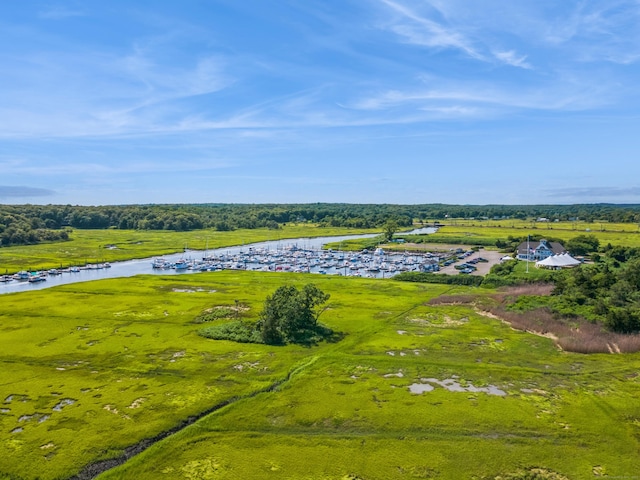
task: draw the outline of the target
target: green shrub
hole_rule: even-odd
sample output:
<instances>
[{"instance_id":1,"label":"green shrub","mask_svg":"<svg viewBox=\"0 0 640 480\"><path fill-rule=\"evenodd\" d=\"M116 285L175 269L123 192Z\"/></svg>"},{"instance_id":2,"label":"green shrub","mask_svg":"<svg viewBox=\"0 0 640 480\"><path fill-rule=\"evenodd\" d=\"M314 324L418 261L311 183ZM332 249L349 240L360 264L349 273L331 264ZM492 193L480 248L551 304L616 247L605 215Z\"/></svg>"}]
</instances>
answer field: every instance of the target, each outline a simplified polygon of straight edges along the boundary
<instances>
[{"instance_id":1,"label":"green shrub","mask_svg":"<svg viewBox=\"0 0 640 480\"><path fill-rule=\"evenodd\" d=\"M483 277L471 275L449 275L428 273L416 272L403 272L393 277L394 280L401 281L425 283L457 285L474 286L479 286L483 281Z\"/></svg>"},{"instance_id":2,"label":"green shrub","mask_svg":"<svg viewBox=\"0 0 640 480\"><path fill-rule=\"evenodd\" d=\"M204 328L198 331L198 334L203 337L218 340L228 340L243 343L263 343L259 331L256 329L254 324L247 323L239 321L221 324Z\"/></svg>"},{"instance_id":3,"label":"green shrub","mask_svg":"<svg viewBox=\"0 0 640 480\"><path fill-rule=\"evenodd\" d=\"M206 310L206 311L199 315L194 319L194 323L204 323L213 321L217 320L233 318L238 316L238 310L230 307L215 307L215 308Z\"/></svg>"}]
</instances>

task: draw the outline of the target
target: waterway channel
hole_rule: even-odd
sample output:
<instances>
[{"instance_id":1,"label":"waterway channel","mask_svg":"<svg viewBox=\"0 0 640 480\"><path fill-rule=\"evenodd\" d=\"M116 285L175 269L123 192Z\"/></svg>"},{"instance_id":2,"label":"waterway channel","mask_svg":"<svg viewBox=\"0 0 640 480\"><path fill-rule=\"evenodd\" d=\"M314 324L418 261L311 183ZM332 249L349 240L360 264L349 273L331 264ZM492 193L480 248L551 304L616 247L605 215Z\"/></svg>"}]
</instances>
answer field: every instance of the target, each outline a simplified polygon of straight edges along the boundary
<instances>
[{"instance_id":1,"label":"waterway channel","mask_svg":"<svg viewBox=\"0 0 640 480\"><path fill-rule=\"evenodd\" d=\"M0 284L0 294L20 292L35 290L74 283L103 279L129 277L141 274L170 275L198 273L193 269L162 269L152 268L152 263L156 257L110 263L110 268L82 268L76 272L65 272L58 275L47 275L46 281L32 282L15 280ZM288 250L315 251L320 251L325 244L360 238L373 238L376 234L365 234L363 235L354 235L308 238L300 238L261 242L238 246L227 247L205 251L193 250L162 256L168 263L173 263L183 259L197 261L210 256L223 256L232 257L251 251L271 251L275 252ZM316 266L307 270L311 273L319 273L348 274L347 269L334 267L324 270L320 267ZM420 234L434 233L436 229L432 228L421 228L407 233ZM377 277L388 275L385 271L371 273L367 276ZM253 265L244 265L252 269L258 269Z\"/></svg>"}]
</instances>

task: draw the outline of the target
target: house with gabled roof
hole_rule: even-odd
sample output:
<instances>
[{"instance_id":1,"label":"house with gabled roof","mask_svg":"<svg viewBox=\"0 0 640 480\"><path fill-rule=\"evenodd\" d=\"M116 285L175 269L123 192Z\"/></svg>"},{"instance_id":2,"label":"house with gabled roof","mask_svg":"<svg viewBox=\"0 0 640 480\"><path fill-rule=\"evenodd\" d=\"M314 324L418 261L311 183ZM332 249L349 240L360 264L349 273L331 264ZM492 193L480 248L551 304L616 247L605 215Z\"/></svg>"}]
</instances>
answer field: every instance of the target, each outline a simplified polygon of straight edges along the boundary
<instances>
[{"instance_id":1,"label":"house with gabled roof","mask_svg":"<svg viewBox=\"0 0 640 480\"><path fill-rule=\"evenodd\" d=\"M557 255L565 253L566 251L563 245L558 242L549 242L544 239L537 241L522 242L518 247L517 252L517 257L519 260L538 261L543 260L553 255Z\"/></svg>"}]
</instances>

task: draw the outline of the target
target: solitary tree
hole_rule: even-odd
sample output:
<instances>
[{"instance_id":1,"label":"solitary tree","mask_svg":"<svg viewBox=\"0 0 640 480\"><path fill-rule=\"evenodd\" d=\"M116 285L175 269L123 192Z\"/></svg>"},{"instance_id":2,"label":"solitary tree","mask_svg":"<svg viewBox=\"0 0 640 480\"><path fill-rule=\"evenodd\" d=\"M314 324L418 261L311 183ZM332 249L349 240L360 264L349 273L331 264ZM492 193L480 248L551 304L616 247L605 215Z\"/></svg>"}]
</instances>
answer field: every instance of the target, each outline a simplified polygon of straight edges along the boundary
<instances>
[{"instance_id":1,"label":"solitary tree","mask_svg":"<svg viewBox=\"0 0 640 480\"><path fill-rule=\"evenodd\" d=\"M315 331L317 327L318 316L325 310L320 307L326 303L330 296L322 291L312 284L306 284L301 291L294 286L286 285L278 288L273 295L267 297L257 325L263 342L270 344L293 342L299 341Z\"/></svg>"},{"instance_id":2,"label":"solitary tree","mask_svg":"<svg viewBox=\"0 0 640 480\"><path fill-rule=\"evenodd\" d=\"M384 238L386 242L391 242L393 239L394 234L398 231L398 223L394 220L389 220L385 223L384 228Z\"/></svg>"}]
</instances>

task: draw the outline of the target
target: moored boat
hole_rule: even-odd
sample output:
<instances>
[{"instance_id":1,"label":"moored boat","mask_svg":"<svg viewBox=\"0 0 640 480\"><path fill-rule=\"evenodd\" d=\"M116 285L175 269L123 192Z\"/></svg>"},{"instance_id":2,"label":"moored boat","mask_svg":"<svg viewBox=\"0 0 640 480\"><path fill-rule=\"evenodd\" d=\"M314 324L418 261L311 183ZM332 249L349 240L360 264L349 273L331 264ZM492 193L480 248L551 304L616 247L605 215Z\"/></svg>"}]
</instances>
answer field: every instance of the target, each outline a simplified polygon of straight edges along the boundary
<instances>
[{"instance_id":1,"label":"moored boat","mask_svg":"<svg viewBox=\"0 0 640 480\"><path fill-rule=\"evenodd\" d=\"M34 272L29 275L28 282L32 283L43 282L41 281L46 281L46 278L44 274L40 272Z\"/></svg>"},{"instance_id":2,"label":"moored boat","mask_svg":"<svg viewBox=\"0 0 640 480\"><path fill-rule=\"evenodd\" d=\"M29 272L22 270L24 271L20 271L13 275L13 278L20 281L29 280L30 276Z\"/></svg>"},{"instance_id":3,"label":"moored boat","mask_svg":"<svg viewBox=\"0 0 640 480\"><path fill-rule=\"evenodd\" d=\"M181 270L188 269L189 265L190 266L188 261L184 259L180 259L174 264L174 268L177 270Z\"/></svg>"},{"instance_id":4,"label":"moored boat","mask_svg":"<svg viewBox=\"0 0 640 480\"><path fill-rule=\"evenodd\" d=\"M166 259L161 257L157 258L155 258L152 263L152 268L157 269L166 269L171 268L172 264Z\"/></svg>"}]
</instances>

